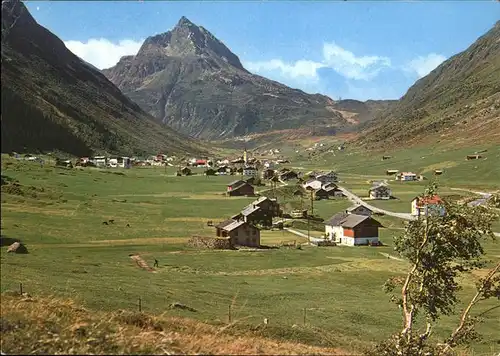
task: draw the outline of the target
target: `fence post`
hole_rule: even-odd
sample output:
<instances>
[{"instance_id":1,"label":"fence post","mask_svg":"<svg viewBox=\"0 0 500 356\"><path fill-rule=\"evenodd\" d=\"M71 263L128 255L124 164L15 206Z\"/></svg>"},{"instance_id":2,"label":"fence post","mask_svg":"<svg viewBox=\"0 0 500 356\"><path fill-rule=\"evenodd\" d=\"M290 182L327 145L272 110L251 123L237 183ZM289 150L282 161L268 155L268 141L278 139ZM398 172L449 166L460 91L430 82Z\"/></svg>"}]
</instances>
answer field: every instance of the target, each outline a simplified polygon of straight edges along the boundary
<instances>
[{"instance_id":1,"label":"fence post","mask_svg":"<svg viewBox=\"0 0 500 356\"><path fill-rule=\"evenodd\" d=\"M229 305L228 308L228 323L231 323L231 305Z\"/></svg>"},{"instance_id":2,"label":"fence post","mask_svg":"<svg viewBox=\"0 0 500 356\"><path fill-rule=\"evenodd\" d=\"M138 302L139 313L140 312L142 312L142 301L141 297L139 297Z\"/></svg>"},{"instance_id":3,"label":"fence post","mask_svg":"<svg viewBox=\"0 0 500 356\"><path fill-rule=\"evenodd\" d=\"M23 286L21 282L20 285L20 295L23 295Z\"/></svg>"},{"instance_id":4,"label":"fence post","mask_svg":"<svg viewBox=\"0 0 500 356\"><path fill-rule=\"evenodd\" d=\"M306 318L307 310L308 309L304 308L303 319L303 323L305 327L306 324Z\"/></svg>"}]
</instances>

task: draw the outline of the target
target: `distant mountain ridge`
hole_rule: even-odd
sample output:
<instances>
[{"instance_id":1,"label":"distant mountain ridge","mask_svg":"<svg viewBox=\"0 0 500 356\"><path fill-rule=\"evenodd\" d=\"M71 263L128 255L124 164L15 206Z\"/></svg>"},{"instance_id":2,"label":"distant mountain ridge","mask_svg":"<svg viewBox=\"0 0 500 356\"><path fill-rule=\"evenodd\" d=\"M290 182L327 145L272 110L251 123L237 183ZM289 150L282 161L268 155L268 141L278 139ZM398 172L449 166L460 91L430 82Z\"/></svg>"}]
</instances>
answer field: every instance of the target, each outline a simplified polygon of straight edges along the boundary
<instances>
[{"instance_id":1,"label":"distant mountain ridge","mask_svg":"<svg viewBox=\"0 0 500 356\"><path fill-rule=\"evenodd\" d=\"M426 76L418 80L399 101L380 113L376 119L366 124L364 132L355 142L372 147L388 147L444 140L452 141L458 144L477 141L484 142L500 142L500 20L488 32L479 38L464 51L453 56L444 62Z\"/></svg>"},{"instance_id":2,"label":"distant mountain ridge","mask_svg":"<svg viewBox=\"0 0 500 356\"><path fill-rule=\"evenodd\" d=\"M94 152L124 154L154 152L158 150L172 152L190 152L199 150L199 145L158 122L129 99L98 70L69 51L61 40L35 21L23 3L18 0L2 0L1 94L2 98L1 126L2 152L17 151L50 151L57 150L76 155L88 155Z\"/></svg>"},{"instance_id":3,"label":"distant mountain ridge","mask_svg":"<svg viewBox=\"0 0 500 356\"><path fill-rule=\"evenodd\" d=\"M269 131L290 129L314 125L325 128L333 133L358 123L350 118L351 114L346 117L336 109L336 102L326 96L318 94L309 94L251 73L243 67L239 58L205 28L197 26L183 16L171 31L147 38L136 55L122 57L116 66L101 71L130 98L159 120L188 135L208 139L222 139ZM364 113L366 119L370 113Z\"/></svg>"}]
</instances>

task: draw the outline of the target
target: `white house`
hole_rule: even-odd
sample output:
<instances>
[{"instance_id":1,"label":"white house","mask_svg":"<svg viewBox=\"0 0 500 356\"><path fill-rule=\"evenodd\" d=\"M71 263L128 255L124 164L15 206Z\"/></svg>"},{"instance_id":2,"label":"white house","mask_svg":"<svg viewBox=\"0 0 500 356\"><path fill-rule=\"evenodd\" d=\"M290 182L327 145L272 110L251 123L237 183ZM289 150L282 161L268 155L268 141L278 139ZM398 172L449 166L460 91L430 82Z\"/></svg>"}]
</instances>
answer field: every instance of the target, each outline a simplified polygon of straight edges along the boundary
<instances>
[{"instance_id":1,"label":"white house","mask_svg":"<svg viewBox=\"0 0 500 356\"><path fill-rule=\"evenodd\" d=\"M345 212L341 212L333 216L325 222L325 234L328 239L340 244L349 246L353 246L373 244L379 244L378 234L378 230L381 225L380 223L369 216L364 215L350 214Z\"/></svg>"},{"instance_id":2,"label":"white house","mask_svg":"<svg viewBox=\"0 0 500 356\"><path fill-rule=\"evenodd\" d=\"M118 158L110 158L108 161L108 165L109 167L114 168L118 167Z\"/></svg>"},{"instance_id":3,"label":"white house","mask_svg":"<svg viewBox=\"0 0 500 356\"><path fill-rule=\"evenodd\" d=\"M257 170L256 168L251 166L248 166L243 168L243 175L246 176L253 176L253 177L257 176Z\"/></svg>"},{"instance_id":4,"label":"white house","mask_svg":"<svg viewBox=\"0 0 500 356\"><path fill-rule=\"evenodd\" d=\"M317 190L322 188L323 187L323 183L319 180L315 179L310 179L312 180L309 180L303 184L302 185L303 188L309 190Z\"/></svg>"},{"instance_id":5,"label":"white house","mask_svg":"<svg viewBox=\"0 0 500 356\"><path fill-rule=\"evenodd\" d=\"M117 163L118 167L125 168L130 168L132 164L131 161L132 160L128 157L120 157L117 159Z\"/></svg>"},{"instance_id":6,"label":"white house","mask_svg":"<svg viewBox=\"0 0 500 356\"><path fill-rule=\"evenodd\" d=\"M419 216L432 215L444 216L446 212L442 199L439 196L435 195L431 197L415 197L411 202L411 214L415 216Z\"/></svg>"},{"instance_id":7,"label":"white house","mask_svg":"<svg viewBox=\"0 0 500 356\"><path fill-rule=\"evenodd\" d=\"M96 156L91 159L91 160L95 165L97 167L105 167L107 163L107 158L104 156Z\"/></svg>"},{"instance_id":8,"label":"white house","mask_svg":"<svg viewBox=\"0 0 500 356\"><path fill-rule=\"evenodd\" d=\"M388 185L384 184L379 184L371 187L369 191L369 195L371 199L383 200L387 200L391 198L392 194L392 192Z\"/></svg>"},{"instance_id":9,"label":"white house","mask_svg":"<svg viewBox=\"0 0 500 356\"><path fill-rule=\"evenodd\" d=\"M404 181L415 181L419 178L418 177L415 173L409 172L402 172L397 175L397 180Z\"/></svg>"}]
</instances>

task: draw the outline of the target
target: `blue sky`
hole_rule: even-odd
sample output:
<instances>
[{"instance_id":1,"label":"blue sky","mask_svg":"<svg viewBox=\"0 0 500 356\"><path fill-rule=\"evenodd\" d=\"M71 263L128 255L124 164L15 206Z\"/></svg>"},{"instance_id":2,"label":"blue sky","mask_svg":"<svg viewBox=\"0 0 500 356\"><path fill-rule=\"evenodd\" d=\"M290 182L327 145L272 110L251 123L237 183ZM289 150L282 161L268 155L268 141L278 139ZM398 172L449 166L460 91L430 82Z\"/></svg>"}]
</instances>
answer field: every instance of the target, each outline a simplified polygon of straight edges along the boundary
<instances>
[{"instance_id":1,"label":"blue sky","mask_svg":"<svg viewBox=\"0 0 500 356\"><path fill-rule=\"evenodd\" d=\"M97 2L29 1L25 3L36 20L63 40L69 49L98 68L112 67L123 55L135 54L146 37L172 29L182 15L196 24L205 27L230 48L250 71L311 93L323 93L333 98L376 99L398 99L418 79L428 73L447 58L465 49L486 32L500 19L500 3L492 1L273 1L250 2L228 1L211 2L177 1L166 2L154 1L105 1Z\"/></svg>"}]
</instances>

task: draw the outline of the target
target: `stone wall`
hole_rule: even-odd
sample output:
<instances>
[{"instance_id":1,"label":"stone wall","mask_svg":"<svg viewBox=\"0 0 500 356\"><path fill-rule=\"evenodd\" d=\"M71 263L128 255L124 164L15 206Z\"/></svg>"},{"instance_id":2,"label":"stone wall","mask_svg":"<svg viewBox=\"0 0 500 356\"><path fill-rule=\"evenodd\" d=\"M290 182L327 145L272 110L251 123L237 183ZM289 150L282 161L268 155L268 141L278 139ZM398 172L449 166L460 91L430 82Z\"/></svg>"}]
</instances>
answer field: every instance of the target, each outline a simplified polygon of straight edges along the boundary
<instances>
[{"instance_id":1,"label":"stone wall","mask_svg":"<svg viewBox=\"0 0 500 356\"><path fill-rule=\"evenodd\" d=\"M229 239L212 237L198 236L194 235L188 241L187 246L197 248L216 249L234 249Z\"/></svg>"}]
</instances>

